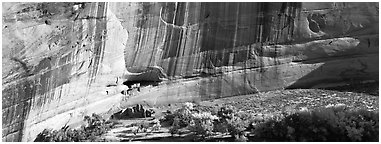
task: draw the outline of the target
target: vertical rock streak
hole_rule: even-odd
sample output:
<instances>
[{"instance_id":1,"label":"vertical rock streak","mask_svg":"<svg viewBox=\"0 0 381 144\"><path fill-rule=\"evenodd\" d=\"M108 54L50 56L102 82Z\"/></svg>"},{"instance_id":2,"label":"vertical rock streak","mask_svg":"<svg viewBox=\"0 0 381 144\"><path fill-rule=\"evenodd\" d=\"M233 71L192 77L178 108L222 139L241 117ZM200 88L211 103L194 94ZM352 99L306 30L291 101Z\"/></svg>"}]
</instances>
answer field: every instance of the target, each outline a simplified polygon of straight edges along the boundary
<instances>
[{"instance_id":1,"label":"vertical rock streak","mask_svg":"<svg viewBox=\"0 0 381 144\"><path fill-rule=\"evenodd\" d=\"M48 9L47 12L56 12L50 17L54 24L54 28L44 24L39 24L19 30L21 22L27 24L34 21L30 19L18 19L19 23L15 25L16 32L32 29L36 29L34 33L30 33L24 36L19 37L11 35L5 38L10 39L17 40L24 37L25 48L18 53L14 53L12 57L17 57L28 69L24 72L27 74L13 82L3 84L3 121L2 125L3 129L3 141L29 141L30 133L37 133L31 130L33 125L78 106L72 103L87 96L77 92L80 97L73 97L71 93L77 93L75 89L70 90L70 87L75 87L76 79L81 75L81 71L88 67L82 65L86 64L90 67L88 87L84 86L87 90L96 77L103 57L104 49L103 39L100 35L106 29L105 7L105 3L99 3L100 7L96 4L87 4L88 7L81 13L79 19L74 21L66 16L66 12L61 9L68 9L69 13L72 3L36 3L37 7L52 6L59 7L56 9ZM89 37L95 46L93 47L85 46L85 42ZM93 60L86 58L90 52L94 52ZM38 39L27 40L36 32ZM92 13L88 11L90 6L92 10L97 10L96 15L91 15ZM93 35L91 28L95 26L89 23L96 22ZM45 48L45 43L49 48L45 51L40 50ZM88 29L84 29L83 25L89 25ZM89 12L88 17L85 16L86 11ZM73 69L80 65L79 69ZM60 24L55 24L58 20ZM8 44L5 48L10 48ZM17 4L14 6L23 6ZM39 22L37 17L35 21ZM85 61L94 61L89 63Z\"/></svg>"}]
</instances>

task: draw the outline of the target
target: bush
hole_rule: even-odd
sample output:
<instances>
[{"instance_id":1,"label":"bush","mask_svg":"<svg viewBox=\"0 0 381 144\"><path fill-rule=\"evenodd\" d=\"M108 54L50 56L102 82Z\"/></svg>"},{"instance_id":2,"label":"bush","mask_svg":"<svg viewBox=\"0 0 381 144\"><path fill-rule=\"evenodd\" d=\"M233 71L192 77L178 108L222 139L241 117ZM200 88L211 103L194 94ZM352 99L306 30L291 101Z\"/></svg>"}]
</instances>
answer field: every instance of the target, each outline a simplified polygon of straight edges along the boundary
<instances>
[{"instance_id":1,"label":"bush","mask_svg":"<svg viewBox=\"0 0 381 144\"><path fill-rule=\"evenodd\" d=\"M333 107L331 108L321 108L307 112L301 112L289 115L282 119L278 119L274 118L264 123L258 125L253 131L257 138L262 139L267 139L283 141L354 141L378 141L378 112L373 112L365 110L349 111L344 108L346 107Z\"/></svg>"},{"instance_id":2,"label":"bush","mask_svg":"<svg viewBox=\"0 0 381 144\"><path fill-rule=\"evenodd\" d=\"M161 121L161 123L166 123L172 126L168 129L172 135L177 134L178 134L183 130L181 129L186 129L192 132L196 135L197 138L202 138L198 140L203 140L204 138L205 137L210 135L213 131L213 126L214 120L218 118L218 117L208 112L200 112L200 110L194 109L194 107L192 103L185 103L182 108L178 109L174 112L173 113L169 113L166 115L164 117Z\"/></svg>"},{"instance_id":3,"label":"bush","mask_svg":"<svg viewBox=\"0 0 381 144\"><path fill-rule=\"evenodd\" d=\"M231 136L240 137L238 136L243 136L243 132L246 128L248 126L247 122L236 116L233 116L233 118L229 119L226 120L227 130Z\"/></svg>"},{"instance_id":4,"label":"bush","mask_svg":"<svg viewBox=\"0 0 381 144\"><path fill-rule=\"evenodd\" d=\"M98 135L101 135L105 133L111 128L114 123L105 121L102 117L96 114L92 114L92 116L85 116L83 120L87 122L86 126L81 126L78 130L74 129L69 129L69 127L65 126L59 130L44 129L37 137L34 142L72 142L93 141L104 141L103 139L99 139Z\"/></svg>"},{"instance_id":5,"label":"bush","mask_svg":"<svg viewBox=\"0 0 381 144\"><path fill-rule=\"evenodd\" d=\"M172 133L176 133L180 129L185 127L199 136L206 138L214 132L228 133L238 141L247 141L245 131L251 130L254 135L254 139L258 140L285 141L378 141L378 112L373 112L365 110L348 111L345 107L339 107L321 108L310 111L303 111L287 115L277 115L269 117L255 117L248 112L238 111L233 107L229 106L223 107L217 112L217 117L209 112L199 112L186 107L181 108L175 112L171 129L170 129ZM184 126L186 122L189 121L189 125Z\"/></svg>"},{"instance_id":6,"label":"bush","mask_svg":"<svg viewBox=\"0 0 381 144\"><path fill-rule=\"evenodd\" d=\"M179 124L179 120L180 122L179 118L175 117L174 119L173 117L173 122L171 127L170 127L169 131L172 135L173 137L174 134L178 134L179 133L179 129L181 129L180 125Z\"/></svg>"},{"instance_id":7,"label":"bush","mask_svg":"<svg viewBox=\"0 0 381 144\"><path fill-rule=\"evenodd\" d=\"M176 127L181 128L187 127L191 120L191 115L194 110L193 108L193 104L191 103L185 103L182 108L176 110L175 112L166 114L162 120L160 120L162 124L163 123L168 123L166 124L173 126L175 123Z\"/></svg>"},{"instance_id":8,"label":"bush","mask_svg":"<svg viewBox=\"0 0 381 144\"><path fill-rule=\"evenodd\" d=\"M219 120L216 125L217 125L216 130L217 131L224 133L228 132L231 136L243 135L243 131L247 129L251 123L253 123L255 119L254 118L251 114L243 111L238 111L233 108L235 107L229 106L227 107L222 107L218 113Z\"/></svg>"},{"instance_id":9,"label":"bush","mask_svg":"<svg viewBox=\"0 0 381 144\"><path fill-rule=\"evenodd\" d=\"M170 125L169 131L172 135L173 136L175 134L179 134L181 129L188 127L190 122L192 121L192 112L193 114L196 110L193 108L193 104L191 103L186 103L181 107L183 108L178 109L174 112L173 113L169 113L163 117L165 118L159 121L164 124L165 123L168 125Z\"/></svg>"},{"instance_id":10,"label":"bush","mask_svg":"<svg viewBox=\"0 0 381 144\"><path fill-rule=\"evenodd\" d=\"M194 113L192 114L191 121L188 128L189 128L189 130L199 136L206 137L211 135L213 131L213 121L217 119L218 119L218 117L211 114L212 113L206 112L203 112L199 113Z\"/></svg>"},{"instance_id":11,"label":"bush","mask_svg":"<svg viewBox=\"0 0 381 144\"><path fill-rule=\"evenodd\" d=\"M236 111L236 109L232 106L227 106L225 107L221 107L219 111L217 112L217 116L221 119L231 119L234 114Z\"/></svg>"},{"instance_id":12,"label":"bush","mask_svg":"<svg viewBox=\"0 0 381 144\"><path fill-rule=\"evenodd\" d=\"M244 134L244 132L255 120L251 114L243 111L237 111L233 106L222 107L217 111L212 113L194 109L192 104L187 103L180 109L176 110L173 114L169 114L165 116L162 122L169 122L171 125L170 132L172 135L178 133L180 129L185 128L193 132L198 139L196 140L203 140L207 137L211 135L215 132L228 133L238 141L246 141L247 139ZM218 114L213 116L213 113Z\"/></svg>"}]
</instances>

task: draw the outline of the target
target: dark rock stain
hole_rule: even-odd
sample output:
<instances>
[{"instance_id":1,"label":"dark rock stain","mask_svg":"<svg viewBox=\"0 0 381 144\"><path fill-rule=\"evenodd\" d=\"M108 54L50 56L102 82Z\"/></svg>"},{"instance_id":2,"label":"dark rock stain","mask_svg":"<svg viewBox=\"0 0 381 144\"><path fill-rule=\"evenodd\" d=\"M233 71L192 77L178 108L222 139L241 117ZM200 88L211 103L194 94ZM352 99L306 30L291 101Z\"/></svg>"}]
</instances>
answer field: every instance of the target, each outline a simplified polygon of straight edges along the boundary
<instances>
[{"instance_id":1,"label":"dark rock stain","mask_svg":"<svg viewBox=\"0 0 381 144\"><path fill-rule=\"evenodd\" d=\"M27 62L25 62L17 58L13 57L9 59L11 59L12 60L19 63L24 70L27 76L31 75L30 74L30 70L31 71L28 65L27 66Z\"/></svg>"},{"instance_id":2,"label":"dark rock stain","mask_svg":"<svg viewBox=\"0 0 381 144\"><path fill-rule=\"evenodd\" d=\"M308 23L309 21L309 26L310 30L316 33L317 33L322 30L326 27L326 22L324 18L324 15L317 13L312 13L314 14L309 14L307 17Z\"/></svg>"}]
</instances>

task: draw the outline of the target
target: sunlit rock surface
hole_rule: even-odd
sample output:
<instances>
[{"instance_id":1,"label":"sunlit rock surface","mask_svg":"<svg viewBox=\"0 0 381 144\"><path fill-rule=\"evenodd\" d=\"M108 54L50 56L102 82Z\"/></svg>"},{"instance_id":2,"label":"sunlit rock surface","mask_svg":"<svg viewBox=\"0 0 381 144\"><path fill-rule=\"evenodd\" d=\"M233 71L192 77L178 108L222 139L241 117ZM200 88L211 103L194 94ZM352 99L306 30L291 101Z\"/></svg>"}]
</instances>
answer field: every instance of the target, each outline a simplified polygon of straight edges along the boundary
<instances>
[{"instance_id":1,"label":"sunlit rock surface","mask_svg":"<svg viewBox=\"0 0 381 144\"><path fill-rule=\"evenodd\" d=\"M378 81L378 18L378 3L126 3L3 3L2 54L2 141L33 141L37 134L45 128L57 129L66 124L77 126L84 116L93 113L98 113L108 116L122 108L140 103L150 106L189 101L199 101L254 93L283 88L304 88L329 86L358 81ZM139 90L132 90L131 94L126 96L123 92L131 89L133 84L140 84Z\"/></svg>"}]
</instances>

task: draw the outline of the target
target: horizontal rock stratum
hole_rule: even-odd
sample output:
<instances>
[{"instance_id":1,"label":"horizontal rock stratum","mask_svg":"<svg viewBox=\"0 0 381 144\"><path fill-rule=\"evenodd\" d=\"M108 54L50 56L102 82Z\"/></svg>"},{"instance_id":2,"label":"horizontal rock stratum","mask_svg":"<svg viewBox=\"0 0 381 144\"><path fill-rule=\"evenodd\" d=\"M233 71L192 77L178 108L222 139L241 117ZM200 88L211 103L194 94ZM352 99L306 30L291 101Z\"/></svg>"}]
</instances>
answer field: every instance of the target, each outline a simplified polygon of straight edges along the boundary
<instances>
[{"instance_id":1,"label":"horizontal rock stratum","mask_svg":"<svg viewBox=\"0 0 381 144\"><path fill-rule=\"evenodd\" d=\"M378 81L379 12L378 3L240 3L197 3L193 2L115 3L93 2L95 3L2 3L2 141L33 141L37 134L46 128L60 129L65 124L77 126L84 116L93 113L109 116L123 108L137 104L153 106L179 102L208 100L286 88L306 88L330 86L365 81Z\"/></svg>"}]
</instances>

